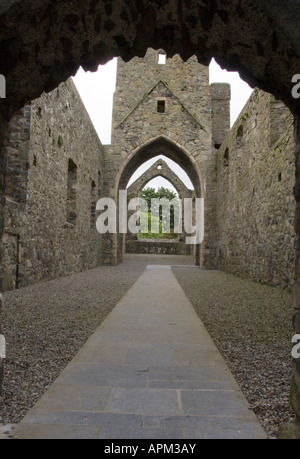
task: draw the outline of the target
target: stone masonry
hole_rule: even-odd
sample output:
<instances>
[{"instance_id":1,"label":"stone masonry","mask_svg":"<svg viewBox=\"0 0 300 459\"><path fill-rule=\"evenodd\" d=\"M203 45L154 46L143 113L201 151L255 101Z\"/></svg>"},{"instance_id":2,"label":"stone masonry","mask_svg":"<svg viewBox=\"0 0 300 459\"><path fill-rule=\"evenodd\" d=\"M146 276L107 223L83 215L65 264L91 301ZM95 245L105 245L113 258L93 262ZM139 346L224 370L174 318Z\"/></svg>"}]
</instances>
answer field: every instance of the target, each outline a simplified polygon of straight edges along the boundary
<instances>
[{"instance_id":1,"label":"stone masonry","mask_svg":"<svg viewBox=\"0 0 300 459\"><path fill-rule=\"evenodd\" d=\"M119 189L125 189L132 174L147 159L163 154L178 162L189 175L194 185L193 195L205 198L205 240L198 254L198 262L205 268L217 267L268 284L286 286L293 284L294 242L292 182L294 140L292 133L292 116L285 106L270 95L256 89L229 133L229 114L230 86L225 84L208 85L208 69L192 58L185 65L178 56L159 64L158 59L164 52L149 49L144 59L136 58L128 64L119 59L116 91L114 97L112 145L103 147L86 112L72 80L62 84L56 90L37 99L20 111L11 121L5 140L4 152L7 157L4 232L1 242L3 261L1 267L2 290L23 286L45 279L49 279L90 268L100 263L111 264L121 261L125 249L123 235L117 238L113 235L100 236L95 226L97 216L96 203L100 196L117 198ZM167 175L183 197L190 196L191 191L186 189L177 176L161 161L161 170L155 165L135 183L138 187L146 185L148 176ZM168 241L162 250L174 252ZM162 102L165 110L161 112L158 104ZM190 247L183 253L192 253Z\"/></svg>"},{"instance_id":2,"label":"stone masonry","mask_svg":"<svg viewBox=\"0 0 300 459\"><path fill-rule=\"evenodd\" d=\"M225 84L209 84L208 69L192 58L184 64L179 55L168 59L162 65L158 59L165 52L149 49L144 59L136 58L127 64L119 58L116 90L114 100L112 145L102 146L72 80L68 80L53 91L28 104L13 117L5 133L3 151L5 178L5 196L3 209L1 249L2 259L0 275L2 291L92 268L100 264L115 264L121 261L125 248L125 235L100 235L96 230L96 203L99 197L112 197L117 201L119 190L126 189L130 178L140 165L149 159L164 155L176 161L188 174L194 186L193 196L205 198L205 239L201 247L186 249L195 254L195 261L203 268L220 268L261 282L284 287L293 285L294 254L293 201L292 197L294 160L293 120L289 110L271 95L256 89L231 130L229 116L230 86ZM182 248L165 240L158 249L147 241L147 249L141 245L141 252L182 253ZM168 179L180 188L179 195L191 194L168 172ZM143 176L139 182L147 183ZM295 327L299 323L295 314Z\"/></svg>"},{"instance_id":3,"label":"stone masonry","mask_svg":"<svg viewBox=\"0 0 300 459\"><path fill-rule=\"evenodd\" d=\"M219 106L225 105L223 114L229 111L228 85L221 85L221 89L217 94L214 90L212 96L209 81L209 73L208 68L200 64L192 57L185 64L178 55L168 59L163 50L149 49L144 59L135 58L128 63L118 60L117 83L114 98L112 143L107 152L106 173L106 182L110 185L106 192L117 199L119 190L125 190L130 178L137 168L147 160L162 154L177 162L189 176L193 184L196 197L205 198L205 238L196 262L202 266L215 267L216 201L216 152L212 144L212 101L215 97ZM113 262L121 261L123 252L123 236L109 241L112 252ZM229 117L215 120L220 124L217 142L228 132L230 125ZM165 56L165 64L159 62L160 56ZM222 89L226 89L225 96L220 97Z\"/></svg>"},{"instance_id":4,"label":"stone masonry","mask_svg":"<svg viewBox=\"0 0 300 459\"><path fill-rule=\"evenodd\" d=\"M7 98L0 101L0 134L1 150L0 173L0 238L4 230L6 166L7 160L6 152L3 147L7 133L7 123L27 102L38 97L45 91L51 91L76 72L81 64L85 70L96 70L98 65L106 62L117 55L128 61L136 56L144 56L148 47L164 49L170 57L178 55L185 61L194 56L202 65L208 65L213 55L226 70L236 70L250 84L270 93L285 103L295 118L294 129L296 148L296 181L294 191L296 202L295 225L296 235L295 248L296 252L295 319L295 331L299 331L300 302L299 283L300 190L299 158L300 146L300 99L292 94L292 76L299 73L300 63L300 36L299 27L300 13L297 0L265 0L239 1L175 0L136 2L89 0L85 2L74 0L3 0L0 7L0 67L7 80ZM300 369L298 368L293 386L294 405L297 415L297 435L300 436ZM114 257L117 261L118 245L115 239L113 246ZM70 163L70 170L75 178L76 167ZM0 247L1 263L3 247ZM144 149L145 156L151 151Z\"/></svg>"},{"instance_id":5,"label":"stone masonry","mask_svg":"<svg viewBox=\"0 0 300 459\"><path fill-rule=\"evenodd\" d=\"M183 199L188 198L192 199L194 196L194 191L187 188L181 180L172 170L164 160L158 159L153 165L128 187L127 191L128 195L128 200L139 197L140 193L147 185L151 180L157 177L162 177L167 180L173 185L177 192L177 194L182 206L182 226L184 229ZM137 235L129 233L126 236L126 253L141 253L164 254L189 255L194 254L193 246L185 244L185 240L186 234L183 230L176 239L167 240L163 239L153 240L155 239L148 240L142 239Z\"/></svg>"},{"instance_id":6,"label":"stone masonry","mask_svg":"<svg viewBox=\"0 0 300 459\"><path fill-rule=\"evenodd\" d=\"M7 170L6 180L4 233L2 238L3 262L1 269L2 290L25 286L46 279L51 279L97 266L100 262L101 246L101 238L95 227L95 207L102 188L102 177L104 154L102 146L71 78L51 93L43 95L28 105L12 119L6 140ZM73 219L67 217L71 208ZM69 183L73 173L74 182Z\"/></svg>"},{"instance_id":7,"label":"stone masonry","mask_svg":"<svg viewBox=\"0 0 300 459\"><path fill-rule=\"evenodd\" d=\"M293 119L289 111L282 102L275 100L273 96L255 89L231 130L225 138L219 151L216 165L217 171L217 199L218 243L217 258L219 267L235 274L247 277L255 281L283 287L292 286L294 281L294 243L295 239L293 190L294 184L294 153L295 145L293 133Z\"/></svg>"}]
</instances>

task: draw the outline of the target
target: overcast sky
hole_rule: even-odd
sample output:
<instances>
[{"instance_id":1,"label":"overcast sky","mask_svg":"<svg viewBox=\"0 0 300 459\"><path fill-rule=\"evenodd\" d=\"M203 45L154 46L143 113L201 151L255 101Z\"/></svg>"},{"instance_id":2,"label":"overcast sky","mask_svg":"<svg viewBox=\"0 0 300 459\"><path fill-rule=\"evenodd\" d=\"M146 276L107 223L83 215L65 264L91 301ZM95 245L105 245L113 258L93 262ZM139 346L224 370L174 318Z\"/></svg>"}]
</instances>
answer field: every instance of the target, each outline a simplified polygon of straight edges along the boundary
<instances>
[{"instance_id":1,"label":"overcast sky","mask_svg":"<svg viewBox=\"0 0 300 459\"><path fill-rule=\"evenodd\" d=\"M112 105L116 76L116 65L117 59L114 59L103 66L99 66L98 72L84 72L81 68L73 79L99 136L101 140L102 144L109 144L111 137ZM210 68L210 83L217 82L225 82L231 84L231 127L240 113L251 94L253 89L248 86L248 84L241 80L238 73L222 70L213 59ZM169 165L181 178L188 187L193 188L188 178L176 164L170 160L164 158ZM130 183L140 175L158 159L156 158L144 164L133 176ZM154 187L163 186L171 188L170 183L160 178L148 184Z\"/></svg>"}]
</instances>

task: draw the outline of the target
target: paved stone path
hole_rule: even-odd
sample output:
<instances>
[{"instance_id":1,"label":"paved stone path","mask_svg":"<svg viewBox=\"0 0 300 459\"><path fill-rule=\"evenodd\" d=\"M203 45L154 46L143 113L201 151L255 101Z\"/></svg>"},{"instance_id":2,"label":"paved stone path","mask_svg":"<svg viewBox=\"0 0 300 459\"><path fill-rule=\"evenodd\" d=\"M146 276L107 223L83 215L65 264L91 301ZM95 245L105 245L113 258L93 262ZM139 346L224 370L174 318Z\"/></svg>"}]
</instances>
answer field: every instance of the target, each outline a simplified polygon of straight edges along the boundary
<instances>
[{"instance_id":1,"label":"paved stone path","mask_svg":"<svg viewBox=\"0 0 300 459\"><path fill-rule=\"evenodd\" d=\"M13 432L14 438L47 439L88 439L92 438L113 439L162 439L247 438L254 439L267 437L221 356L173 274L169 266L149 265L143 274L117 305L51 387Z\"/></svg>"}]
</instances>

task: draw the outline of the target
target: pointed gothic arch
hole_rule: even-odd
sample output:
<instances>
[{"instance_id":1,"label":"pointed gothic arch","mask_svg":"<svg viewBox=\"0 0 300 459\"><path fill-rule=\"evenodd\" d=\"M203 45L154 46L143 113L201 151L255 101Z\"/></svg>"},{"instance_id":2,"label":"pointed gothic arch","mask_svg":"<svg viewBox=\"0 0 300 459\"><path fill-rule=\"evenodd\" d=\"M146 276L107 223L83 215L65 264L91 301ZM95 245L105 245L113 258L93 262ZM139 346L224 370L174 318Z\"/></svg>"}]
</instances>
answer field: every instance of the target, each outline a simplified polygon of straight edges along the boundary
<instances>
[{"instance_id":1,"label":"pointed gothic arch","mask_svg":"<svg viewBox=\"0 0 300 459\"><path fill-rule=\"evenodd\" d=\"M121 167L116 177L115 186L116 193L121 189L126 189L129 181L134 172L143 164L147 161L160 155L163 155L169 158L178 164L188 175L194 187L196 196L205 198L205 192L204 183L200 169L195 159L190 152L176 141L164 135L160 135L148 140L131 152L127 159Z\"/></svg>"},{"instance_id":2,"label":"pointed gothic arch","mask_svg":"<svg viewBox=\"0 0 300 459\"><path fill-rule=\"evenodd\" d=\"M114 192L115 202L118 202L119 192L126 189L129 181L134 172L144 163L148 160L160 155L166 156L171 159L182 167L189 177L194 187L194 194L196 198L205 198L204 186L200 170L196 161L190 153L185 148L163 134L147 141L132 151L125 162L124 162L116 176ZM112 256L116 264L122 260L125 250L125 235L116 234L112 236ZM196 265L203 267L205 262L203 254L204 252L198 243L195 247L194 253ZM205 246L205 241L200 245Z\"/></svg>"},{"instance_id":3,"label":"pointed gothic arch","mask_svg":"<svg viewBox=\"0 0 300 459\"><path fill-rule=\"evenodd\" d=\"M163 159L159 159L150 167L136 180L128 187L128 195L138 195L143 188L152 180L158 177L161 177L169 181L176 190L179 197L189 197L192 193L194 191L189 189L178 176L168 165Z\"/></svg>"},{"instance_id":4,"label":"pointed gothic arch","mask_svg":"<svg viewBox=\"0 0 300 459\"><path fill-rule=\"evenodd\" d=\"M173 186L177 193L179 201L181 205L181 222L183 230L180 234L176 235L174 239L166 241L164 240L146 240L140 239L139 235L126 234L125 240L126 248L125 253L163 253L181 255L195 255L195 261L198 265L198 260L196 260L196 252L193 246L187 246L185 243L186 237L188 236L184 229L184 208L183 204L185 198L194 199L194 190L187 187L179 177L168 165L163 159L159 159L151 166L136 180L127 188L128 196L128 200L139 197L142 190L154 179L160 177L168 181L169 184Z\"/></svg>"}]
</instances>

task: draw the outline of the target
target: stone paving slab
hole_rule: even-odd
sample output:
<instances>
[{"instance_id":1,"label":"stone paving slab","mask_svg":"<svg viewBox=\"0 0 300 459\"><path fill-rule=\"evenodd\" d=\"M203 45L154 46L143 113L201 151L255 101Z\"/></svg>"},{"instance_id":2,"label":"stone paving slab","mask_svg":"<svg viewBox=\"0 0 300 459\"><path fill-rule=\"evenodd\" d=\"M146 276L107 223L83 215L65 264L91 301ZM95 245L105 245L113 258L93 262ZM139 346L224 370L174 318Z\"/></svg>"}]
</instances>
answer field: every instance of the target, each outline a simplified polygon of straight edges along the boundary
<instances>
[{"instance_id":1,"label":"stone paving slab","mask_svg":"<svg viewBox=\"0 0 300 459\"><path fill-rule=\"evenodd\" d=\"M148 439L247 438L254 439L267 437L233 377L198 316L178 283L169 266L149 265L143 274L122 299L45 394L14 431L14 438L46 439L57 438Z\"/></svg>"}]
</instances>

